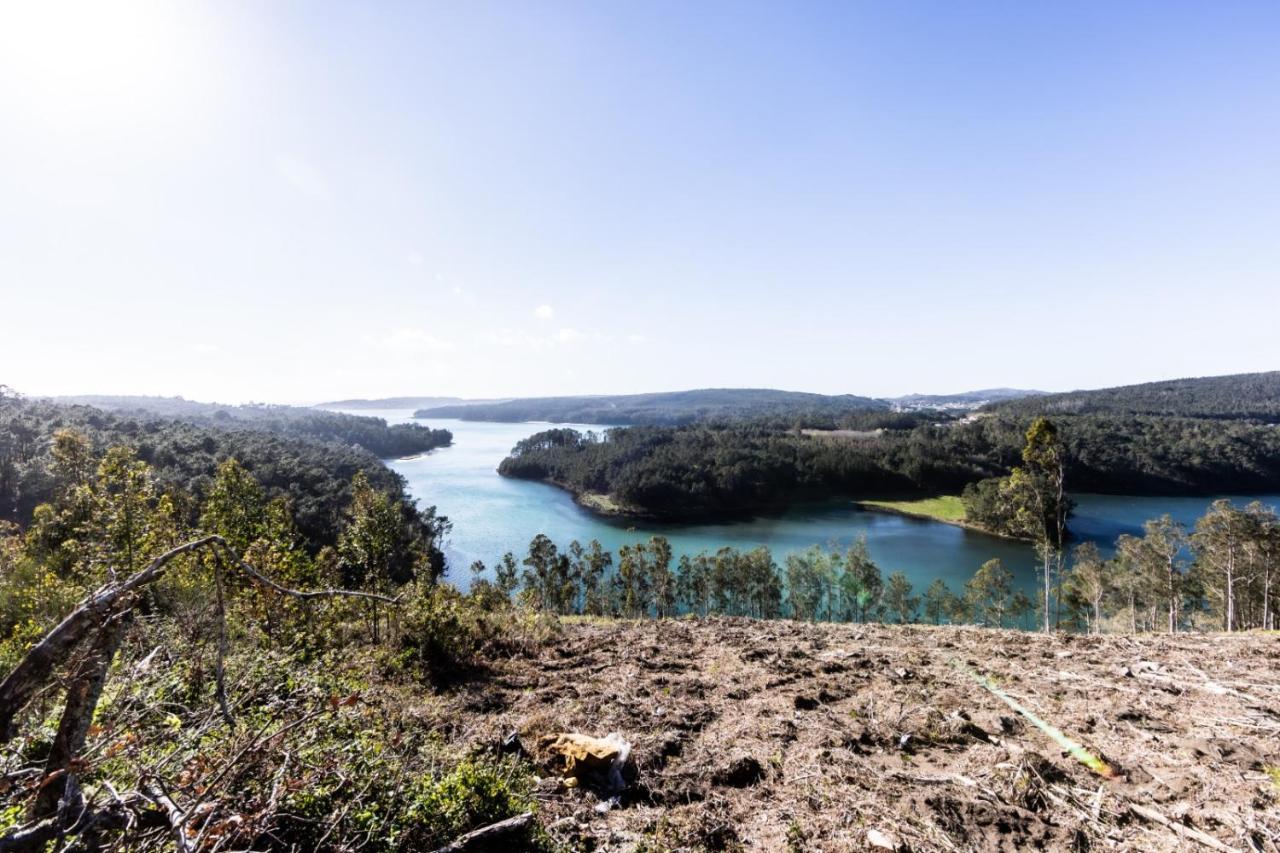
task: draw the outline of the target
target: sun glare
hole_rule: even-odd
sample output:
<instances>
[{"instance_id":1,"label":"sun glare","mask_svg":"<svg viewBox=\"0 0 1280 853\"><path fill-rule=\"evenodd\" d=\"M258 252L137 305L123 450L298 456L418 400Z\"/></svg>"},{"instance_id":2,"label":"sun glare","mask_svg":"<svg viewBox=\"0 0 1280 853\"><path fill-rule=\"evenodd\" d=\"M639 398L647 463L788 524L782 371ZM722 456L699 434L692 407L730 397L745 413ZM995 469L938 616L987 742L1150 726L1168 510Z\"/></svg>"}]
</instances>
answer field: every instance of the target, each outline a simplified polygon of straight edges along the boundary
<instances>
[{"instance_id":1,"label":"sun glare","mask_svg":"<svg viewBox=\"0 0 1280 853\"><path fill-rule=\"evenodd\" d=\"M190 48L192 23L183 18L183 5L133 0L126 2L13 2L0 6L0 87L35 114L61 124L96 123L104 119L129 119L162 106L179 92L195 70Z\"/></svg>"}]
</instances>

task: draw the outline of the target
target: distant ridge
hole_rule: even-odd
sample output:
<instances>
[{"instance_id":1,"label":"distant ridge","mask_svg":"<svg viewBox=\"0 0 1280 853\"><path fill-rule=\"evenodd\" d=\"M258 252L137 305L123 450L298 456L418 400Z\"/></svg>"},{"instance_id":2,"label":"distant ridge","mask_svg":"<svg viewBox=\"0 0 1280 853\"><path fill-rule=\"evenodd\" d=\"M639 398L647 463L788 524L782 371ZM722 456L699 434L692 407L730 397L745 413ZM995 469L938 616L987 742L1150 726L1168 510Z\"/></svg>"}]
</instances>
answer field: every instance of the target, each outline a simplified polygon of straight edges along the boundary
<instances>
[{"instance_id":1,"label":"distant ridge","mask_svg":"<svg viewBox=\"0 0 1280 853\"><path fill-rule=\"evenodd\" d=\"M950 411L966 411L978 409L985 405L1006 400L1042 396L1050 393L1036 390L1004 388L992 388L942 395L920 394L911 394L885 400L897 411L935 410Z\"/></svg>"},{"instance_id":2,"label":"distant ridge","mask_svg":"<svg viewBox=\"0 0 1280 853\"><path fill-rule=\"evenodd\" d=\"M545 421L549 422L623 425L640 424L679 424L702 420L815 415L833 416L853 412L888 411L890 407L885 401L853 395L827 395L766 389L697 389L686 391L623 395L576 396L518 399L498 403L453 405L422 408L415 412L415 417L505 422Z\"/></svg>"},{"instance_id":3,"label":"distant ridge","mask_svg":"<svg viewBox=\"0 0 1280 853\"><path fill-rule=\"evenodd\" d=\"M1168 380L1093 390L1080 390L995 403L988 406L989 410L1015 414L1033 415L1106 414L1169 416L1280 421L1280 371Z\"/></svg>"},{"instance_id":4,"label":"distant ridge","mask_svg":"<svg viewBox=\"0 0 1280 853\"><path fill-rule=\"evenodd\" d=\"M506 398L478 399L477 400L447 396L403 396L399 397L373 398L357 398L318 403L312 408L329 409L416 409L452 405L465 405L504 402Z\"/></svg>"}]
</instances>

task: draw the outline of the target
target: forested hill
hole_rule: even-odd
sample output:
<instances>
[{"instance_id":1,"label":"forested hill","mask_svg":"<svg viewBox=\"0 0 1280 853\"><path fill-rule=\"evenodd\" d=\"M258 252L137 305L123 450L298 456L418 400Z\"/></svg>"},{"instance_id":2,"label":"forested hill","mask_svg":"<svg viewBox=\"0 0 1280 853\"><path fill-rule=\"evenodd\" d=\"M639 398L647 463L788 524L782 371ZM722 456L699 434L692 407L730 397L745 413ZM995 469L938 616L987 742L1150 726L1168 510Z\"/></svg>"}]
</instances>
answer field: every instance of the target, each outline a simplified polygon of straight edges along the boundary
<instances>
[{"instance_id":1,"label":"forested hill","mask_svg":"<svg viewBox=\"0 0 1280 853\"><path fill-rule=\"evenodd\" d=\"M868 499L956 494L970 483L1005 474L1019 462L1028 419L1000 414L937 425L922 423L909 428L866 431L787 430L752 423L627 427L599 435L566 429L547 430L520 442L498 468L503 475L555 483L579 495L604 494L639 514L676 519L738 515L799 500L844 497ZM1073 491L1139 495L1267 494L1280 490L1280 428L1245 421L1142 416L1080 415L1057 420L1065 446L1067 485Z\"/></svg>"},{"instance_id":2,"label":"forested hill","mask_svg":"<svg viewBox=\"0 0 1280 853\"><path fill-rule=\"evenodd\" d=\"M206 417L196 404L170 404L193 413L179 419L141 412L111 412L97 407L15 396L0 386L0 520L28 525L38 505L50 502L59 488L53 451L54 435L68 429L85 435L96 457L115 445L132 448L139 459L151 466L163 487L204 501L219 464L234 457L259 481L269 497L288 497L306 548L312 552L334 543L352 499L352 479L362 472L371 484L434 530L442 523L431 508L415 510L399 475L387 468L374 453L356 446L355 435L388 430L380 419L328 417L329 413L316 413L318 420L286 415L248 417L245 408L221 407L227 417ZM322 423L351 430L333 433L331 441L320 437Z\"/></svg>"},{"instance_id":3,"label":"forested hill","mask_svg":"<svg viewBox=\"0 0 1280 853\"><path fill-rule=\"evenodd\" d=\"M355 415L294 406L255 404L237 406L192 401L178 397L115 396L95 395L56 398L56 402L80 404L119 414L174 419L194 424L221 427L247 427L293 437L303 437L358 446L382 458L404 457L451 444L452 436L448 430L431 428L417 424L388 425L382 418Z\"/></svg>"},{"instance_id":4,"label":"forested hill","mask_svg":"<svg viewBox=\"0 0 1280 853\"><path fill-rule=\"evenodd\" d=\"M460 405L472 402L500 402L496 400L469 401L463 398L434 396L401 396L397 397L373 398L355 398L323 402L315 405L314 408L327 410L370 409L406 409L410 410L450 405Z\"/></svg>"},{"instance_id":5,"label":"forested hill","mask_svg":"<svg viewBox=\"0 0 1280 853\"><path fill-rule=\"evenodd\" d=\"M579 396L518 399L500 403L436 407L418 410L414 416L421 418L455 418L465 420L511 422L535 421L618 425L647 424L675 425L710 420L783 419L794 421L813 419L830 420L845 415L870 411L886 411L890 406L883 401L852 395L827 395L766 389L700 389L687 391L609 396Z\"/></svg>"},{"instance_id":6,"label":"forested hill","mask_svg":"<svg viewBox=\"0 0 1280 853\"><path fill-rule=\"evenodd\" d=\"M1210 377L1177 379L1094 390L1084 390L992 403L985 410L1023 416L1093 414L1138 415L1160 415L1184 417L1247 419L1275 422L1280 421L1280 371Z\"/></svg>"}]
</instances>

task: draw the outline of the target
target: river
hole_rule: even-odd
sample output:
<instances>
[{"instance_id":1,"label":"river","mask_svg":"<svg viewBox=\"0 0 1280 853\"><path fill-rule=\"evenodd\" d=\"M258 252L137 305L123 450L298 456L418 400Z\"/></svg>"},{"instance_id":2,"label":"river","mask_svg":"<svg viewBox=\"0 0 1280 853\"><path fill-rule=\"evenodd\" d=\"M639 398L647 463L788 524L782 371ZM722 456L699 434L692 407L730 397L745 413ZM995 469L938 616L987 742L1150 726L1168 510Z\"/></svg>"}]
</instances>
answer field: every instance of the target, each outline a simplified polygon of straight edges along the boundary
<instances>
[{"instance_id":1,"label":"river","mask_svg":"<svg viewBox=\"0 0 1280 853\"><path fill-rule=\"evenodd\" d=\"M445 548L451 582L464 587L470 583L470 563L480 559L490 566L507 550L521 556L536 533L545 533L563 548L574 538L584 543L597 538L610 552L658 533L670 539L675 556L728 546L744 549L767 545L780 565L787 554L817 544L846 546L865 534L871 555L886 576L893 571L903 571L919 593L935 578L942 578L956 593L983 562L998 556L1013 573L1018 586L1031 593L1036 586L1036 558L1030 545L970 532L951 525L862 510L846 500L794 506L786 512L734 522L682 525L621 521L600 517L579 508L567 492L541 483L503 478L496 473L496 467L519 440L547 427L543 425L434 420L429 425L453 431L454 445L414 458L387 462L406 479L411 494L423 505L433 505L454 524ZM1212 499L1084 495L1075 495L1078 505L1070 525L1079 539L1095 541L1107 555L1121 533L1139 534L1144 521L1168 513L1190 527ZM351 413L382 417L393 423L413 421L409 411L359 410ZM1280 495L1258 498L1268 505L1280 505ZM579 430L602 429L598 426L565 424Z\"/></svg>"}]
</instances>

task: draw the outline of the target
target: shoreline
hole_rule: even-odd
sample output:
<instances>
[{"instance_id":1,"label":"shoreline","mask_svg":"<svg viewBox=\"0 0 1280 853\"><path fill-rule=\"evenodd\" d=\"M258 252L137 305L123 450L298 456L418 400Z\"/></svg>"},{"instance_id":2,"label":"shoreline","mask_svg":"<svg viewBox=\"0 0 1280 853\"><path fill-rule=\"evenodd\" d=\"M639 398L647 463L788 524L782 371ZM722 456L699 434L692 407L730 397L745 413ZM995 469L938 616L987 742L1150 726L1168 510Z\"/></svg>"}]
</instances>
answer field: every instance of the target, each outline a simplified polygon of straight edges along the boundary
<instances>
[{"instance_id":1,"label":"shoreline","mask_svg":"<svg viewBox=\"0 0 1280 853\"><path fill-rule=\"evenodd\" d=\"M688 515L680 517L665 516L621 503L610 495L593 492L579 492L565 484L552 480L529 480L544 483L568 493L578 507L599 518L616 521L641 521L675 525L741 521L774 512L784 511L801 501L744 508L740 510ZM969 532L1007 541L1034 544L1031 539L998 533L962 520L951 520L903 509L874 504L864 499L846 499L860 511L876 512L953 526Z\"/></svg>"},{"instance_id":2,"label":"shoreline","mask_svg":"<svg viewBox=\"0 0 1280 853\"><path fill-rule=\"evenodd\" d=\"M954 526L970 532L1004 540L1030 544L1034 544L1032 539L1000 533L974 524L964 520L948 519L881 504L865 500L853 500L854 505L864 511L881 513Z\"/></svg>"}]
</instances>

